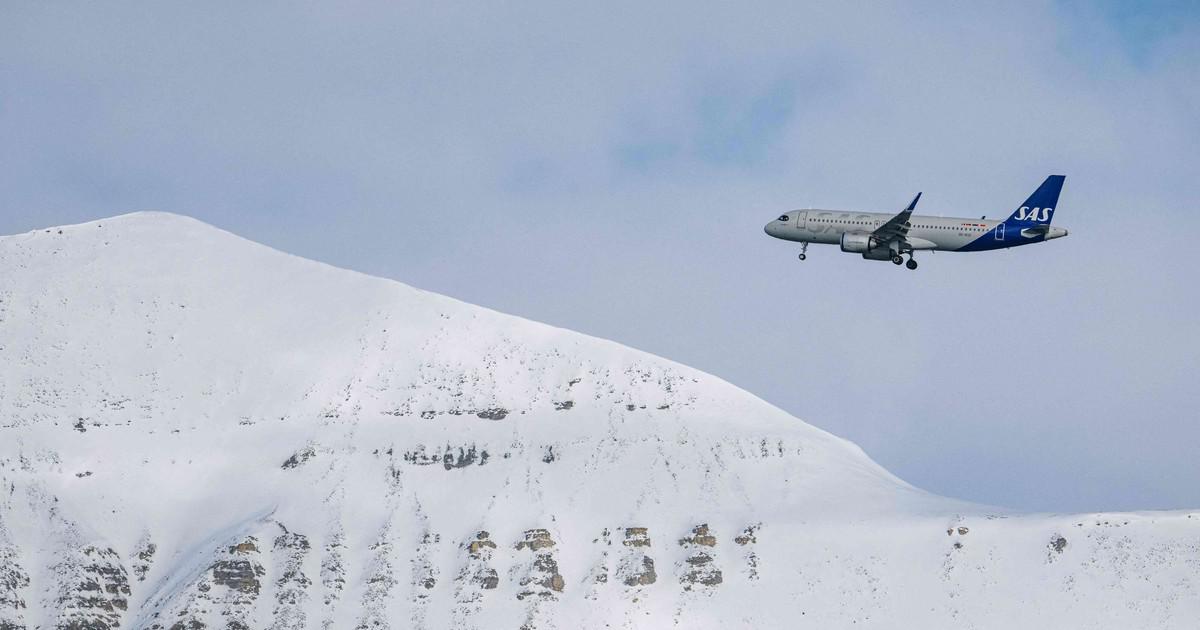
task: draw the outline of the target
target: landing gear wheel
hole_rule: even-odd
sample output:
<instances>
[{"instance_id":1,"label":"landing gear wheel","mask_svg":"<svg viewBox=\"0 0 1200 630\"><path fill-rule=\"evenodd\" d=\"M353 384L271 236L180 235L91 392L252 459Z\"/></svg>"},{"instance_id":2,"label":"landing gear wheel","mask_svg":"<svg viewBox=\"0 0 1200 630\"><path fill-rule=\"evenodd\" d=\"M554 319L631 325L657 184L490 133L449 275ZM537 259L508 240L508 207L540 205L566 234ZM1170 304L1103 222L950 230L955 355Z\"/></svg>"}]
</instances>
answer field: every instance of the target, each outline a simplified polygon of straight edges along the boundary
<instances>
[{"instance_id":1,"label":"landing gear wheel","mask_svg":"<svg viewBox=\"0 0 1200 630\"><path fill-rule=\"evenodd\" d=\"M903 262L903 258L899 255L897 254L892 256L891 261L896 265L901 265Z\"/></svg>"},{"instance_id":2,"label":"landing gear wheel","mask_svg":"<svg viewBox=\"0 0 1200 630\"><path fill-rule=\"evenodd\" d=\"M806 260L806 254L802 253L798 255L799 260L803 261Z\"/></svg>"},{"instance_id":3,"label":"landing gear wheel","mask_svg":"<svg viewBox=\"0 0 1200 630\"><path fill-rule=\"evenodd\" d=\"M806 240L805 242L803 242L801 247L801 251L798 256L799 260L802 261L806 260L806 252L809 244Z\"/></svg>"},{"instance_id":4,"label":"landing gear wheel","mask_svg":"<svg viewBox=\"0 0 1200 630\"><path fill-rule=\"evenodd\" d=\"M918 262L911 258L906 262L906 267L910 270L915 270L918 266Z\"/></svg>"}]
</instances>

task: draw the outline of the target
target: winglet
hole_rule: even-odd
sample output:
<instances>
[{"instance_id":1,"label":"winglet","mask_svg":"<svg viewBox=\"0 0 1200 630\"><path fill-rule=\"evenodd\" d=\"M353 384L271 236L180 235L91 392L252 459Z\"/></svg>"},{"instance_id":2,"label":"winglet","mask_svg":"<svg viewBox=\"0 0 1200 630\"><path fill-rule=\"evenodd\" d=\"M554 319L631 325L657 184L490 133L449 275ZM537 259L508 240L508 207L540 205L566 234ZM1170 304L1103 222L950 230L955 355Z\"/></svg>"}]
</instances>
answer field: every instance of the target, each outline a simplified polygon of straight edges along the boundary
<instances>
[{"instance_id":1,"label":"winglet","mask_svg":"<svg viewBox=\"0 0 1200 630\"><path fill-rule=\"evenodd\" d=\"M920 198L922 193L918 192L914 199L912 201L903 212L912 212L917 204Z\"/></svg>"}]
</instances>

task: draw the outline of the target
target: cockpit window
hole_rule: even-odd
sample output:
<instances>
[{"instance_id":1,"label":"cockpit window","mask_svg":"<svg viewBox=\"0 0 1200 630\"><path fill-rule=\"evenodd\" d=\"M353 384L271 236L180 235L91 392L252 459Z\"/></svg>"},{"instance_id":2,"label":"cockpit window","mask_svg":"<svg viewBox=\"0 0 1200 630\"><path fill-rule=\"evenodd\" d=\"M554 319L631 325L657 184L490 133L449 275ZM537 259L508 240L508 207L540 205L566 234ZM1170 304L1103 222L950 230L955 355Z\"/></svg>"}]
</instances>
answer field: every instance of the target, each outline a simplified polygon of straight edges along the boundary
<instances>
[{"instance_id":1,"label":"cockpit window","mask_svg":"<svg viewBox=\"0 0 1200 630\"><path fill-rule=\"evenodd\" d=\"M777 220L785 222L789 221L789 216L785 214L786 215L781 215Z\"/></svg>"}]
</instances>

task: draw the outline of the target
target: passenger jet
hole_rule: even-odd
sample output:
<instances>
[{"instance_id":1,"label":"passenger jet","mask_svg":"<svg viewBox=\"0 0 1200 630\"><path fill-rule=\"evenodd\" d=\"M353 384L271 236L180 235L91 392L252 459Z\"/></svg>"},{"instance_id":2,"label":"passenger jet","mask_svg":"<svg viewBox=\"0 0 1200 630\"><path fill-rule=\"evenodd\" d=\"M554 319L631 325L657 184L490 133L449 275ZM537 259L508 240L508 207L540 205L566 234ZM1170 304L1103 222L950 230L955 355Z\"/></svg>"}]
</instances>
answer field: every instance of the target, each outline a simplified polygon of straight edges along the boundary
<instances>
[{"instance_id":1,"label":"passenger jet","mask_svg":"<svg viewBox=\"0 0 1200 630\"><path fill-rule=\"evenodd\" d=\"M809 243L838 244L843 252L860 254L866 260L890 261L897 265L904 263L910 271L918 266L912 254L919 250L934 250L972 252L1015 247L1067 236L1068 230L1050 225L1065 178L1061 175L1050 175L1024 203L1004 221L912 215L921 193L899 214L810 209L798 210L784 214L767 224L764 229L772 237L802 243L799 260L805 260Z\"/></svg>"}]
</instances>

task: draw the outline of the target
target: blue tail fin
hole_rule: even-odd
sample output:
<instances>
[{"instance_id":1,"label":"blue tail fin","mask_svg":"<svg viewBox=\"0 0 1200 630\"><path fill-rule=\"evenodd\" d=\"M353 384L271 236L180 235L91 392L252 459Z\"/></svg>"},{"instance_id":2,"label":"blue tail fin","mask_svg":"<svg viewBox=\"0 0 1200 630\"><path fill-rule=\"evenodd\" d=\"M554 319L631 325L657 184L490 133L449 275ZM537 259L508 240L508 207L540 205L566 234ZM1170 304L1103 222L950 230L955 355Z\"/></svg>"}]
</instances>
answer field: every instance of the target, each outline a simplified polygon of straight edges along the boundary
<instances>
[{"instance_id":1,"label":"blue tail fin","mask_svg":"<svg viewBox=\"0 0 1200 630\"><path fill-rule=\"evenodd\" d=\"M1005 222L1006 224L1023 226L1046 225L1050 224L1053 218L1053 214L1065 179L1064 175L1050 175L1036 190Z\"/></svg>"}]
</instances>

